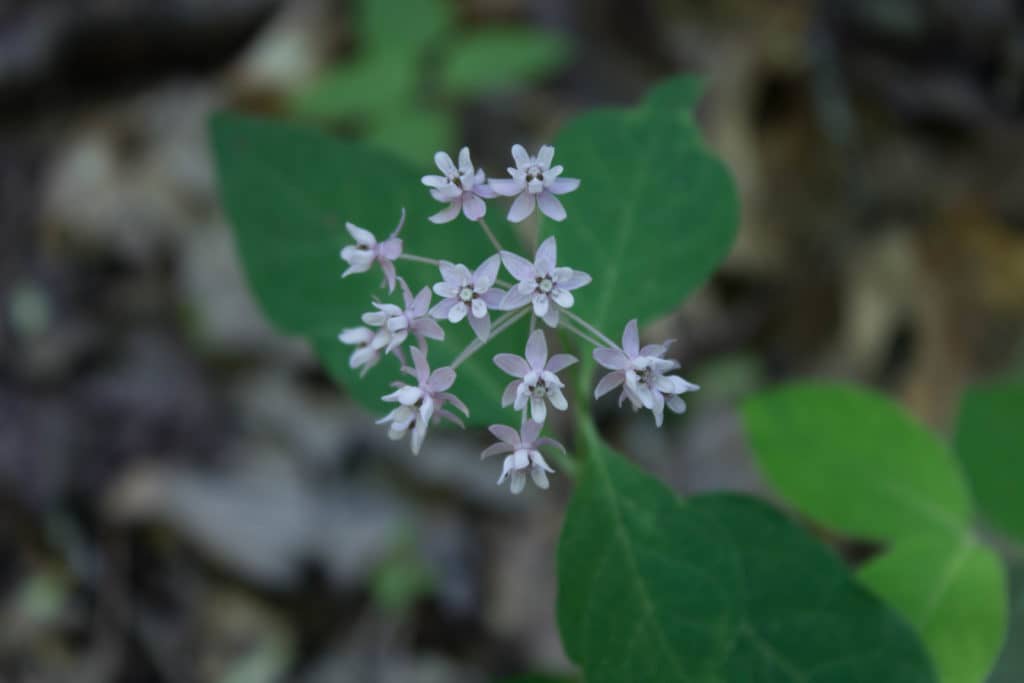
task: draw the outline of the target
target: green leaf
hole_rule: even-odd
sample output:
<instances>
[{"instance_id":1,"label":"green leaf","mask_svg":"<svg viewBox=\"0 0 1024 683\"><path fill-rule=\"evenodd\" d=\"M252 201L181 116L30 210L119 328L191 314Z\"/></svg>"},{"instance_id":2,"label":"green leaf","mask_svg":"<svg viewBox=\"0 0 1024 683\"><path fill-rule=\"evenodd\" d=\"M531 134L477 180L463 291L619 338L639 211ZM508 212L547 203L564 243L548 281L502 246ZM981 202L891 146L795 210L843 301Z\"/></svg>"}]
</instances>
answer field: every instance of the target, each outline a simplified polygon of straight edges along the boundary
<instances>
[{"instance_id":1,"label":"green leaf","mask_svg":"<svg viewBox=\"0 0 1024 683\"><path fill-rule=\"evenodd\" d=\"M992 670L1004 641L1008 621L1006 576L1000 560L994 553L968 535L953 541L943 536L924 536L900 541L859 571L860 579L903 615L917 631L930 653L942 683L981 683Z\"/></svg>"},{"instance_id":2,"label":"green leaf","mask_svg":"<svg viewBox=\"0 0 1024 683\"><path fill-rule=\"evenodd\" d=\"M956 435L956 448L970 481L978 506L990 522L1024 543L1024 498L1021 494L1021 483L1024 477L1024 383L1001 382L979 386L969 390L963 402Z\"/></svg>"},{"instance_id":3,"label":"green leaf","mask_svg":"<svg viewBox=\"0 0 1024 683\"><path fill-rule=\"evenodd\" d=\"M774 486L802 513L839 532L866 539L895 540L934 531L959 539L969 521L970 499L956 462L945 445L892 401L880 395L855 387L818 383L798 383L754 397L743 406L743 417L756 459Z\"/></svg>"},{"instance_id":4,"label":"green leaf","mask_svg":"<svg viewBox=\"0 0 1024 683\"><path fill-rule=\"evenodd\" d=\"M453 5L449 0L362 0L359 5L358 22L358 35L362 40L366 51L376 54L395 53L408 57L416 55L452 26L454 19Z\"/></svg>"},{"instance_id":5,"label":"green leaf","mask_svg":"<svg viewBox=\"0 0 1024 683\"><path fill-rule=\"evenodd\" d=\"M400 112L376 121L368 136L368 141L412 163L418 163L431 158L438 149L454 149L457 124L455 117L451 112L419 110L413 116L408 112Z\"/></svg>"},{"instance_id":6,"label":"green leaf","mask_svg":"<svg viewBox=\"0 0 1024 683\"><path fill-rule=\"evenodd\" d=\"M691 113L699 87L693 79L680 78L654 90L646 103L632 110L606 110L585 114L570 122L557 137L555 162L566 165L565 176L582 178L579 189L562 197L569 217L563 224L545 224L558 238L560 262L600 278L598 283L577 291L575 311L617 341L627 321L636 316L642 323L674 311L688 294L705 282L728 253L737 229L738 209L735 187L725 166L705 149ZM580 373L583 386L590 388L592 363L587 355Z\"/></svg>"},{"instance_id":7,"label":"green leaf","mask_svg":"<svg viewBox=\"0 0 1024 683\"><path fill-rule=\"evenodd\" d=\"M857 584L839 559L768 506L754 500L730 495L705 496L685 502L602 445L590 426L586 435L589 452L586 469L570 504L558 552L559 572L558 616L564 643L571 658L583 667L587 683L705 683L764 683L874 681L901 683L934 681L930 664L918 641L903 621Z\"/></svg>"},{"instance_id":8,"label":"green leaf","mask_svg":"<svg viewBox=\"0 0 1024 683\"><path fill-rule=\"evenodd\" d=\"M548 31L525 27L486 27L454 40L443 66L442 85L453 96L466 96L523 83L552 73L566 63L570 54L568 43L562 36Z\"/></svg>"},{"instance_id":9,"label":"green leaf","mask_svg":"<svg viewBox=\"0 0 1024 683\"><path fill-rule=\"evenodd\" d=\"M398 292L390 296L380 287L381 277L378 270L341 280L344 264L339 258L340 247L353 241L343 227L348 220L383 238L394 229L401 206L406 208L409 216L402 234L406 253L435 257L439 255L474 267L490 254L490 246L476 226L462 220L438 227L425 220L439 208L418 181L422 169L414 169L372 146L334 139L316 131L290 125L232 115L220 115L213 121L213 140L224 206L234 227L237 246L251 287L271 321L283 332L308 337L331 374L376 414L382 411L380 396L389 391L388 383L399 377L397 360L388 356L361 381L347 366L349 350L336 340L341 328L360 324L360 315L371 308L371 296L401 302ZM489 361L494 353L508 350L515 332L488 345L460 368L454 392L473 407L470 423L484 424L508 418L508 412L500 409L499 398L507 378ZM430 361L434 367L449 363L473 336L467 325L444 325L446 341L431 343ZM436 267L401 261L400 270L414 291L439 280ZM515 240L506 230L500 237L509 245Z\"/></svg>"},{"instance_id":10,"label":"green leaf","mask_svg":"<svg viewBox=\"0 0 1024 683\"><path fill-rule=\"evenodd\" d=\"M355 119L372 123L377 117L402 113L407 115L412 108L416 82L416 63L399 53L389 53L373 58L365 58L353 63L344 63L331 68L292 98L289 108L296 116L328 121Z\"/></svg>"}]
</instances>

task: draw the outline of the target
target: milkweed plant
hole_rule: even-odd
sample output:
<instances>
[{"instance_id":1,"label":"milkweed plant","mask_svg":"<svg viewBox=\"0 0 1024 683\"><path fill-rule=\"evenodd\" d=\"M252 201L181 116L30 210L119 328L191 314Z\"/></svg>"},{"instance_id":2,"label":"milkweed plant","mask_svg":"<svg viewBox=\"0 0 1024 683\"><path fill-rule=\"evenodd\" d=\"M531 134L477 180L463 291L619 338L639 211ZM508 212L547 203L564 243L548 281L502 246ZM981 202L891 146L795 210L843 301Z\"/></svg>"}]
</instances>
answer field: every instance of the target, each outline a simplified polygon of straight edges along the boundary
<instances>
[{"instance_id":1,"label":"milkweed plant","mask_svg":"<svg viewBox=\"0 0 1024 683\"><path fill-rule=\"evenodd\" d=\"M586 683L793 683L982 683L996 664L1009 623L1005 561L976 530L978 514L1006 532L1006 543L1024 542L1024 500L1004 483L1022 478L1019 450L1024 392L1018 385L980 388L968 398L952 445L917 422L893 401L866 389L839 383L804 381L765 391L743 401L740 412L752 456L768 482L795 513L835 536L866 542L878 550L867 562L852 568L802 524L754 497L716 492L683 499L610 448L593 415L618 406L648 412L655 426L668 428L666 413L681 414L698 386L681 375L672 340L645 339L643 324L673 312L687 295L706 283L731 249L739 217L736 188L722 162L704 146L694 115L702 90L695 79L677 77L655 88L636 108L589 111L567 122L551 145L512 145L507 172L487 176L464 146L454 159L444 151L411 164L371 144L337 139L294 125L223 113L213 122L213 141L224 202L248 281L269 318L281 331L307 338L326 368L396 441L406 439L415 454L439 423L489 430L493 441L481 444L482 457L503 456L496 480L518 495L530 481L545 490L553 473L567 472L574 479L557 552L557 620L566 652ZM526 243L518 226L531 218L538 238Z\"/></svg>"},{"instance_id":2,"label":"milkweed plant","mask_svg":"<svg viewBox=\"0 0 1024 683\"><path fill-rule=\"evenodd\" d=\"M581 180L562 176L563 165L552 166L555 148L544 144L533 157L518 143L510 149L515 166L508 167L509 178L487 180L484 170L474 167L468 147L460 149L457 165L443 150L433 156L440 175L424 175L421 181L434 199L447 205L428 219L434 224L450 223L461 216L477 224L495 252L471 269L467 264L404 252L400 233L406 218L404 207L396 229L379 242L371 231L347 221L345 226L354 241L339 253L348 266L341 277L368 272L377 264L384 275L382 285L391 294L397 284L401 291L401 303L372 301L375 310L362 314L363 326L343 329L338 341L354 347L348 364L364 373L379 362L382 354L395 354L410 381L395 381L382 400L397 405L378 422L387 425L389 439L398 440L409 434L412 452L418 454L430 424L446 420L465 427L453 410L468 416L471 409L450 390L455 383L459 366L522 318L531 317L523 354L498 353L492 363L513 378L500 396L501 405L521 412L519 429L496 423L488 429L499 441L482 452L483 457L507 453L498 483L509 481L512 494L522 492L528 475L541 489L548 489L548 473L554 472L541 453L542 446L566 451L555 439L539 437L550 408L564 412L568 406L559 373L579 360L567 352L549 356L546 333L537 327L538 320L552 330L563 329L593 348L593 360L610 371L597 384L595 399L620 387L619 405L626 401L636 410L642 407L652 412L657 426L663 425L665 407L682 414L687 406L680 396L699 387L672 373L680 364L664 357L673 340L640 347L636 318L626 325L620 346L589 321L572 311L577 291L593 283L592 275L559 263L556 235L542 241L532 258L504 249L485 219L488 199L515 197L506 216L511 223L522 222L537 210L557 222L568 217L558 197L578 189ZM450 325L469 324L475 336L449 365L430 370L428 341L445 339L439 320ZM437 266L439 281L414 293L395 266L403 259ZM509 279L500 278L502 266ZM441 300L431 306L433 294Z\"/></svg>"}]
</instances>

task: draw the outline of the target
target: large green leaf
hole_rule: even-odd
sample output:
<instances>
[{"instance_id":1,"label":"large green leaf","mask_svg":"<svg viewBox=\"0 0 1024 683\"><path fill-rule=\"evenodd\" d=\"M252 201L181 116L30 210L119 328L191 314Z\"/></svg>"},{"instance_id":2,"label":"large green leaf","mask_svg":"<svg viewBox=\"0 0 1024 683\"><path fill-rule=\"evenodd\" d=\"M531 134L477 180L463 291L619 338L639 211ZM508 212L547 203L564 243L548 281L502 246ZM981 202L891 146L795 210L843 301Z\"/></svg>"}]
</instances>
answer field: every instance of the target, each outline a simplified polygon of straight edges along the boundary
<instances>
[{"instance_id":1,"label":"large green leaf","mask_svg":"<svg viewBox=\"0 0 1024 683\"><path fill-rule=\"evenodd\" d=\"M487 27L455 38L449 46L441 76L442 86L453 95L464 96L521 83L553 72L565 63L569 55L569 46L562 36L547 31L526 27Z\"/></svg>"},{"instance_id":2,"label":"large green leaf","mask_svg":"<svg viewBox=\"0 0 1024 683\"><path fill-rule=\"evenodd\" d=\"M617 341L626 322L633 317L645 322L673 311L688 294L705 282L730 249L739 219L735 187L725 166L705 148L692 114L701 86L692 78L678 78L652 91L645 104L631 110L598 110L571 121L557 137L555 162L565 165L565 175L583 180L578 190L562 197L569 216L564 223L545 226L558 236L560 262L592 274L596 282L578 292L574 310ZM583 372L582 382L589 384L589 372Z\"/></svg>"},{"instance_id":3,"label":"large green leaf","mask_svg":"<svg viewBox=\"0 0 1024 683\"><path fill-rule=\"evenodd\" d=\"M347 366L348 350L335 339L341 328L359 324L360 315L371 308L371 296L389 299L377 271L340 280L344 264L339 258L339 249L352 240L342 226L349 220L384 237L395 227L401 206L406 208L409 217L402 233L407 253L448 258L474 267L490 254L490 246L477 227L461 219L441 227L428 223L425 218L439 208L419 182L419 172L372 146L339 140L306 128L232 115L220 115L213 122L214 147L225 208L234 227L237 245L250 285L271 321L283 332L309 337L331 374L376 413L384 407L379 398L398 377L397 361L388 357L362 381ZM498 403L506 377L489 362L492 355L526 334L517 335L510 334L488 346L460 368L454 391L473 407L472 423L487 424L507 416ZM430 360L435 367L448 362L473 338L467 325L445 325L446 342L431 344ZM415 290L440 280L436 267L401 261L400 272ZM505 244L515 243L508 231L501 234ZM399 300L397 291L389 300Z\"/></svg>"},{"instance_id":4,"label":"large green leaf","mask_svg":"<svg viewBox=\"0 0 1024 683\"><path fill-rule=\"evenodd\" d=\"M708 496L683 502L663 486L606 448L588 427L586 440L589 452L585 471L570 504L559 548L558 619L568 654L583 667L587 683L733 683L822 683L871 682L902 683L934 681L931 666L918 641L903 621L856 583L838 558L765 504L733 495Z\"/></svg>"},{"instance_id":5,"label":"large green leaf","mask_svg":"<svg viewBox=\"0 0 1024 683\"><path fill-rule=\"evenodd\" d=\"M872 392L848 386L801 382L751 398L742 408L746 427L758 463L776 488L802 512L836 531L867 539L893 540L935 531L958 539L969 522L970 498L955 460L942 442L890 400Z\"/></svg>"},{"instance_id":6,"label":"large green leaf","mask_svg":"<svg viewBox=\"0 0 1024 683\"><path fill-rule=\"evenodd\" d=\"M968 534L954 541L944 536L923 536L898 542L888 552L869 563L859 573L860 579L904 615L917 631L931 654L942 683L981 683L993 669L1004 640L1007 627L1007 589L1005 571L998 557Z\"/></svg>"},{"instance_id":7,"label":"large green leaf","mask_svg":"<svg viewBox=\"0 0 1024 683\"><path fill-rule=\"evenodd\" d=\"M968 391L963 403L956 436L957 451L968 475L978 505L989 521L1024 543L1024 498L1021 494L1021 484L1024 480L1024 383L1003 382L979 386Z\"/></svg>"}]
</instances>

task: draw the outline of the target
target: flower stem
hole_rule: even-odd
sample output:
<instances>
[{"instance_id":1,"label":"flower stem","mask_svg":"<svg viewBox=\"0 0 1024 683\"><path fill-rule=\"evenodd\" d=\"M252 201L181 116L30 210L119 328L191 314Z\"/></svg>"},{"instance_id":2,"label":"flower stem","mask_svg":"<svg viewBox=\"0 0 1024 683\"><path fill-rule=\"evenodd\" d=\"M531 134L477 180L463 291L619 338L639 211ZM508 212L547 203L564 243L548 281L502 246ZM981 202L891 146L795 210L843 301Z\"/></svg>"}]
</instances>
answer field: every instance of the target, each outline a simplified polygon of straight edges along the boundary
<instances>
[{"instance_id":1,"label":"flower stem","mask_svg":"<svg viewBox=\"0 0 1024 683\"><path fill-rule=\"evenodd\" d=\"M503 250L500 243L484 219L482 217L477 221L487 237L495 249L499 253Z\"/></svg>"},{"instance_id":2,"label":"flower stem","mask_svg":"<svg viewBox=\"0 0 1024 683\"><path fill-rule=\"evenodd\" d=\"M440 262L439 260L416 255L403 253L399 257L399 259L415 262L423 263L435 266L439 266Z\"/></svg>"},{"instance_id":3,"label":"flower stem","mask_svg":"<svg viewBox=\"0 0 1024 683\"><path fill-rule=\"evenodd\" d=\"M497 319L486 341L482 341L478 338L474 339L455 359L450 366L452 369L456 369L489 341L493 339L523 317L530 309L525 307L517 311L508 312Z\"/></svg>"},{"instance_id":4,"label":"flower stem","mask_svg":"<svg viewBox=\"0 0 1024 683\"><path fill-rule=\"evenodd\" d=\"M559 321L559 326L574 334L583 340L594 346L595 348L600 347L605 343L595 339L587 333L565 320L563 319Z\"/></svg>"},{"instance_id":5,"label":"flower stem","mask_svg":"<svg viewBox=\"0 0 1024 683\"><path fill-rule=\"evenodd\" d=\"M617 344L605 335L598 329L586 321L581 317L573 313L567 309L562 309L562 313L600 340L605 344L612 348L618 348Z\"/></svg>"}]
</instances>

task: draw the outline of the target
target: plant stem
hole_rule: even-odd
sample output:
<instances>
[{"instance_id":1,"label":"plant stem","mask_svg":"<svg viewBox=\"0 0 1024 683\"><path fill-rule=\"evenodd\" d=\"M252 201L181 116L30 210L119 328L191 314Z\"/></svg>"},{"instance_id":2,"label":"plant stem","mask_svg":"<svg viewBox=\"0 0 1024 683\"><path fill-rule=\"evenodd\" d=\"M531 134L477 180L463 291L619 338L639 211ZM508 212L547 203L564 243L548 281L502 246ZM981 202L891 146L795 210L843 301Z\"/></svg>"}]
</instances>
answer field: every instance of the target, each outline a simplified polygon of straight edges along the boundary
<instances>
[{"instance_id":1,"label":"plant stem","mask_svg":"<svg viewBox=\"0 0 1024 683\"><path fill-rule=\"evenodd\" d=\"M484 219L482 217L477 221L487 237L497 252L503 251L502 246Z\"/></svg>"},{"instance_id":2,"label":"plant stem","mask_svg":"<svg viewBox=\"0 0 1024 683\"><path fill-rule=\"evenodd\" d=\"M440 260L409 254L404 253L398 257L400 259L415 262L423 263L435 266L439 266Z\"/></svg>"},{"instance_id":3,"label":"plant stem","mask_svg":"<svg viewBox=\"0 0 1024 683\"><path fill-rule=\"evenodd\" d=\"M577 328L566 320L559 320L559 326L574 334L583 340L594 346L596 348L601 346L605 343L595 339L587 333Z\"/></svg>"},{"instance_id":4,"label":"plant stem","mask_svg":"<svg viewBox=\"0 0 1024 683\"><path fill-rule=\"evenodd\" d=\"M581 317L573 313L567 309L562 309L561 313L565 315L578 324L597 338L601 340L611 348L618 348L617 344L605 335L598 329L586 321Z\"/></svg>"},{"instance_id":5,"label":"plant stem","mask_svg":"<svg viewBox=\"0 0 1024 683\"><path fill-rule=\"evenodd\" d=\"M456 369L489 341L493 339L523 317L530 309L525 307L517 311L508 312L496 320L491 332L486 341L482 341L478 338L474 339L455 359L450 366L452 369Z\"/></svg>"}]
</instances>

